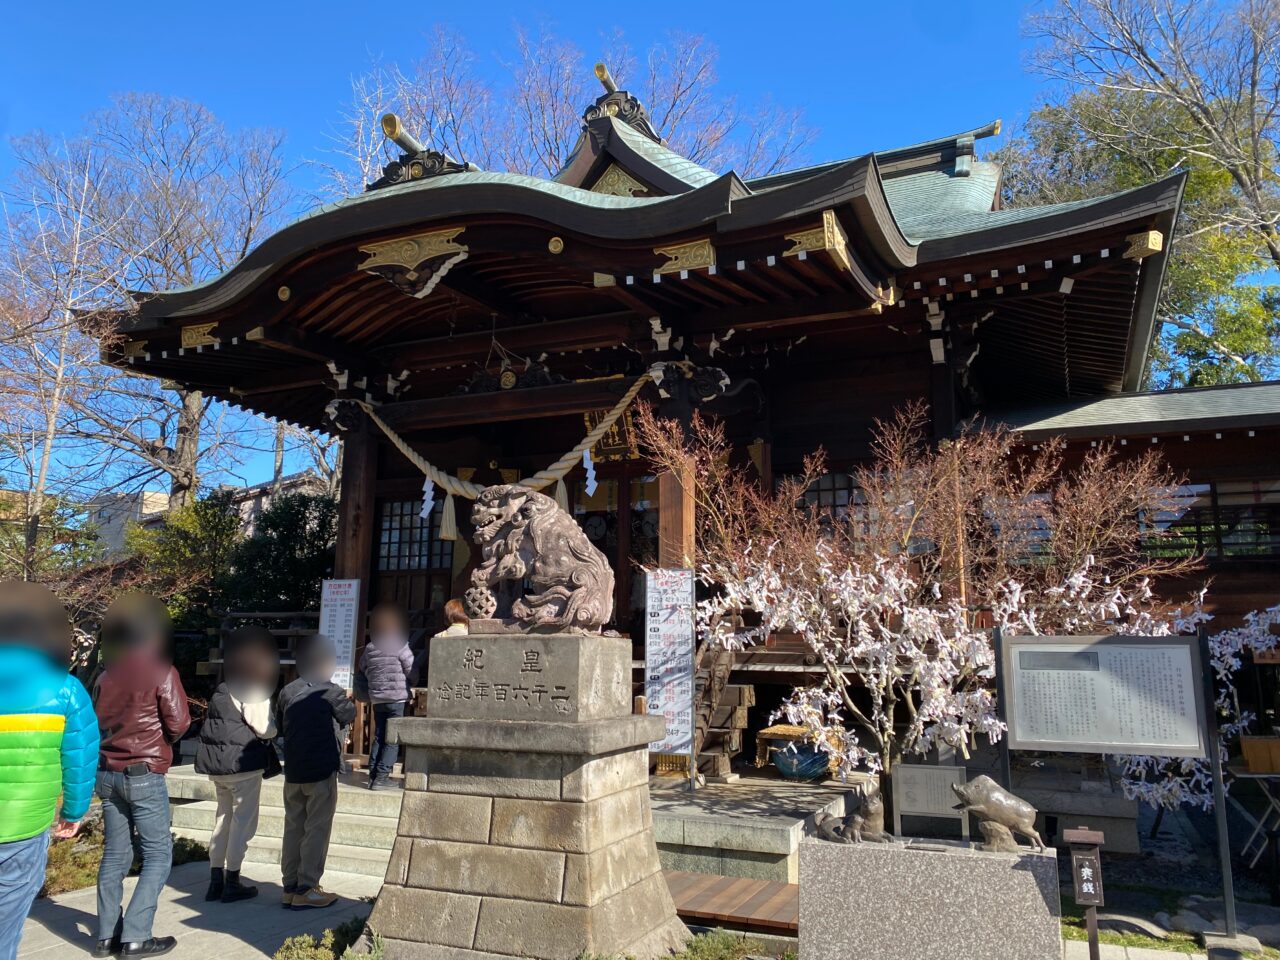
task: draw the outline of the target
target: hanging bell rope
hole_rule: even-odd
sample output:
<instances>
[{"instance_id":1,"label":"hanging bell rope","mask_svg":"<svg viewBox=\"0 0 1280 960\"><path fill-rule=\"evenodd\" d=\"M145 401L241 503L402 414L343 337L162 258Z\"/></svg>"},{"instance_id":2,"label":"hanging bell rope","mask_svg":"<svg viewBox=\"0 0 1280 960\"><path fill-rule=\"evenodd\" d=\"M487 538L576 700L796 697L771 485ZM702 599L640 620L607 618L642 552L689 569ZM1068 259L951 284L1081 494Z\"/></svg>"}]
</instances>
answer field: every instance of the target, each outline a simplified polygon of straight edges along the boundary
<instances>
[{"instance_id":1,"label":"hanging bell rope","mask_svg":"<svg viewBox=\"0 0 1280 960\"><path fill-rule=\"evenodd\" d=\"M640 375L615 405L585 437L582 441L547 468L517 481L518 485L534 490L540 490L557 483L556 497L559 502L563 494L567 506L567 496L563 488L563 478L581 459L584 452L591 449L614 425L641 390L653 377L651 371ZM484 489L483 485L463 480L436 467L420 455L381 418L374 407L366 401L355 400L399 451L431 481L445 490L446 500L444 507L448 518L452 512L451 497L456 495L475 500Z\"/></svg>"}]
</instances>

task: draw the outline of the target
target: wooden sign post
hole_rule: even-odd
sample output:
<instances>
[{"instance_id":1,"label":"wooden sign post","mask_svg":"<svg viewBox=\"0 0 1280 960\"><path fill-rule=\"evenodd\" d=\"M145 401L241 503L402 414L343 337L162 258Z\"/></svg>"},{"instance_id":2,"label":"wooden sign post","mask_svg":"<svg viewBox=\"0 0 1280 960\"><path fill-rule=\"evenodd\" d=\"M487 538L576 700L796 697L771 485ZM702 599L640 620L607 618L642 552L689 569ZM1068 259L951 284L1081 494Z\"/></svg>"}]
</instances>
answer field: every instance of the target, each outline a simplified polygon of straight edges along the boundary
<instances>
[{"instance_id":1,"label":"wooden sign post","mask_svg":"<svg viewBox=\"0 0 1280 960\"><path fill-rule=\"evenodd\" d=\"M1063 840L1070 846L1074 887L1074 898L1077 905L1086 907L1086 927L1088 938L1090 960L1099 960L1100 950L1098 941L1097 908L1105 905L1102 880L1100 849L1105 840L1103 832L1080 828L1063 830Z\"/></svg>"}]
</instances>

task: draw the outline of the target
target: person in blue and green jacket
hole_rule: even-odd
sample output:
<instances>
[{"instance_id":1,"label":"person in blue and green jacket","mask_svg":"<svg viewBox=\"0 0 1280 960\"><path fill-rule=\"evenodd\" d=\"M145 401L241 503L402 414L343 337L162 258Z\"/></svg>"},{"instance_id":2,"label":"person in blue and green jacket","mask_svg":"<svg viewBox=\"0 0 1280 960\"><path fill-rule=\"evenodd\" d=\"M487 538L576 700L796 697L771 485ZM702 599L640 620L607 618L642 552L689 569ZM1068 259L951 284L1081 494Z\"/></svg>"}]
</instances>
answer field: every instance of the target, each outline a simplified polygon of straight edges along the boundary
<instances>
[{"instance_id":1,"label":"person in blue and green jacket","mask_svg":"<svg viewBox=\"0 0 1280 960\"><path fill-rule=\"evenodd\" d=\"M83 685L66 670L71 650L71 628L65 612L53 594L40 584L4 581L0 586L0 960L15 960L26 914L43 883L50 835L64 839L75 836L92 800L99 745L99 728L92 703Z\"/></svg>"}]
</instances>

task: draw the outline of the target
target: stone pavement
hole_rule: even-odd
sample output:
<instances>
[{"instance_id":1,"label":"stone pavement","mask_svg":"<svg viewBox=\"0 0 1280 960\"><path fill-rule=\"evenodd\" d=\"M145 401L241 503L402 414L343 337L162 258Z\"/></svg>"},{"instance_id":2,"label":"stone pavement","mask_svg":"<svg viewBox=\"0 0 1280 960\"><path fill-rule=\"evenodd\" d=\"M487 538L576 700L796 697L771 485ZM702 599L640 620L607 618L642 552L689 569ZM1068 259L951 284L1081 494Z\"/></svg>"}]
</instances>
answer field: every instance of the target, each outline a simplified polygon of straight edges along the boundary
<instances>
[{"instance_id":1,"label":"stone pavement","mask_svg":"<svg viewBox=\"0 0 1280 960\"><path fill-rule=\"evenodd\" d=\"M159 903L154 930L157 936L177 936L179 946L168 956L181 960L246 960L272 956L286 938L304 933L318 934L355 916L367 916L373 905L364 899L376 896L382 881L366 876L326 872L322 886L342 898L330 908L305 911L284 911L280 906L279 868L262 864L246 864L242 876L260 888L259 897L236 904L206 903L202 897L208 881L208 865L197 861L174 868ZM96 930L96 891L92 887L36 901L26 923L18 956L24 960L59 960L87 953ZM126 897L131 894L137 879L126 880Z\"/></svg>"},{"instance_id":2,"label":"stone pavement","mask_svg":"<svg viewBox=\"0 0 1280 960\"><path fill-rule=\"evenodd\" d=\"M1100 960L1206 960L1206 955L1202 953L1187 954L1165 950L1140 947L1125 947L1104 943L1099 945ZM1086 941L1064 941L1063 960L1089 960L1088 945Z\"/></svg>"}]
</instances>

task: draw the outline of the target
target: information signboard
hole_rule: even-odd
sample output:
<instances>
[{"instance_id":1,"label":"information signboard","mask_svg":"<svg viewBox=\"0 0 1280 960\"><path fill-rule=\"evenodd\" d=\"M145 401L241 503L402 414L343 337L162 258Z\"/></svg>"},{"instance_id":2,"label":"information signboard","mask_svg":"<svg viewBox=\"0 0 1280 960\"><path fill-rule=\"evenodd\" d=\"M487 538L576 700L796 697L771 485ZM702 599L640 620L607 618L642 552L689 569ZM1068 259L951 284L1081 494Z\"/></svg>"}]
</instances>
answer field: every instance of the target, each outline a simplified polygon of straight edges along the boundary
<instances>
[{"instance_id":1,"label":"information signboard","mask_svg":"<svg viewBox=\"0 0 1280 960\"><path fill-rule=\"evenodd\" d=\"M657 753L691 755L694 735L694 717L693 713L695 636L694 615L694 571L686 569L655 569L646 571L645 695L648 714L662 716L667 723L665 739L650 744L650 751Z\"/></svg>"},{"instance_id":2,"label":"information signboard","mask_svg":"<svg viewBox=\"0 0 1280 960\"><path fill-rule=\"evenodd\" d=\"M969 817L966 811L957 809L957 797L952 788L953 784L964 784L968 781L966 767L924 765L898 763L893 766L891 781L893 796L894 833L902 836L901 817L907 815L954 819L960 821L962 837L967 840L969 836Z\"/></svg>"},{"instance_id":3,"label":"information signboard","mask_svg":"<svg viewBox=\"0 0 1280 960\"><path fill-rule=\"evenodd\" d=\"M1095 637L1003 637L1002 650L1008 749L1105 754L1142 754L1175 757L1203 758L1207 756L1202 720L1204 691L1196 637L1137 637L1120 635Z\"/></svg>"},{"instance_id":4,"label":"information signboard","mask_svg":"<svg viewBox=\"0 0 1280 960\"><path fill-rule=\"evenodd\" d=\"M353 682L354 659L361 619L359 615L360 579L331 579L322 581L321 604L318 632L332 643L336 651L337 667L332 679L335 684L349 690Z\"/></svg>"}]
</instances>

